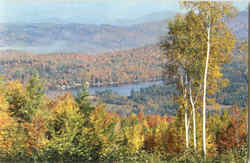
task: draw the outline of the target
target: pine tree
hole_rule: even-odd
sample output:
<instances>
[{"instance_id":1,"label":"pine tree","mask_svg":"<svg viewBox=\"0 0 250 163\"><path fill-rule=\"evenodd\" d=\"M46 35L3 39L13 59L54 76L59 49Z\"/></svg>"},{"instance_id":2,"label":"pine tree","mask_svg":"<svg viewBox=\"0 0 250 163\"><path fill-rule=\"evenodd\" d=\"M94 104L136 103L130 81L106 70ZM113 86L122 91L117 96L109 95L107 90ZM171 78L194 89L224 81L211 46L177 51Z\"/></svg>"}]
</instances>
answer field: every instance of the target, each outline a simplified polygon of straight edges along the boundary
<instances>
[{"instance_id":1,"label":"pine tree","mask_svg":"<svg viewBox=\"0 0 250 163\"><path fill-rule=\"evenodd\" d=\"M44 81L42 81L39 79L39 75L37 72L28 82L26 89L27 89L27 93L30 99L30 103L31 107L35 110L39 108L40 106L41 108L41 106L44 101L45 94L44 85Z\"/></svg>"},{"instance_id":2,"label":"pine tree","mask_svg":"<svg viewBox=\"0 0 250 163\"><path fill-rule=\"evenodd\" d=\"M77 104L80 109L81 112L86 114L87 115L95 108L93 107L92 107L90 102L88 98L89 98L90 95L87 89L88 89L88 82L86 82L83 80L81 88L78 92L76 98L75 96L75 100Z\"/></svg>"}]
</instances>

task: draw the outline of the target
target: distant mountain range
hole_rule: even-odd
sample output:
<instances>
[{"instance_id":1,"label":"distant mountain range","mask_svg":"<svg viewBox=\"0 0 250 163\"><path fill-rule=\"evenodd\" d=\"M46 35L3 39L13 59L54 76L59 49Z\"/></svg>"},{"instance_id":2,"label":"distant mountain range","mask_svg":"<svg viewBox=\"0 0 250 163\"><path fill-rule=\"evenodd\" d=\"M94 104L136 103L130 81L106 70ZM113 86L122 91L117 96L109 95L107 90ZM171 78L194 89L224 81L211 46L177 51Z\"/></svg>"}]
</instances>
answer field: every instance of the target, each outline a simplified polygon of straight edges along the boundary
<instances>
[{"instance_id":1,"label":"distant mountain range","mask_svg":"<svg viewBox=\"0 0 250 163\"><path fill-rule=\"evenodd\" d=\"M154 43L158 41L161 35L165 33L167 28L166 23L162 22L157 22L153 23L148 23L130 26L126 27L107 25L98 25L76 24L31 24L27 25L15 24L0 24L0 47L5 48L13 48L19 50L24 50L31 51L39 53L60 52L74 52L95 53L99 53L107 51L122 49L133 48L138 46L147 45Z\"/></svg>"},{"instance_id":2,"label":"distant mountain range","mask_svg":"<svg viewBox=\"0 0 250 163\"><path fill-rule=\"evenodd\" d=\"M172 12L158 12L160 13L155 13L133 20L118 20L111 25L105 24L98 25L90 24L85 24L69 23L65 24L47 23L19 24L0 24L0 49L12 49L29 51L39 53L62 52L100 53L120 49L126 49L153 44L158 42L163 35L167 33L167 20L171 19L176 14ZM241 11L237 17L227 23L236 35L238 39L248 39L248 11ZM55 20L55 22L61 22L56 20Z\"/></svg>"}]
</instances>

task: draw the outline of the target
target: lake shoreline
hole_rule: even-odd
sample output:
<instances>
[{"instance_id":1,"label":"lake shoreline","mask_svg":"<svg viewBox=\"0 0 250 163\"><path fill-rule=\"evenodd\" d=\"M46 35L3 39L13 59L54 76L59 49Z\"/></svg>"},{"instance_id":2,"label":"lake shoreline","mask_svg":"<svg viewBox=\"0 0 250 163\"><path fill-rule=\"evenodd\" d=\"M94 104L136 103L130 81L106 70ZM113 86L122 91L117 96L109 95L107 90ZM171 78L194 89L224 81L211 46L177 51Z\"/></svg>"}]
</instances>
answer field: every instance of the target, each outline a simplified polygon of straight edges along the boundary
<instances>
[{"instance_id":1,"label":"lake shoreline","mask_svg":"<svg viewBox=\"0 0 250 163\"><path fill-rule=\"evenodd\" d=\"M163 83L163 81L161 80L158 81L146 82L133 83L129 84L123 84L116 86L110 86L96 87L92 87L88 88L90 95L94 96L96 92L104 91L107 90L111 90L121 96L129 96L131 91L134 90L134 91L138 91L142 88L146 88L154 85L158 85ZM74 95L78 92L81 87L73 87L75 88L71 88L63 90L48 90L46 93L47 96L53 98L57 96L59 96L68 92Z\"/></svg>"}]
</instances>

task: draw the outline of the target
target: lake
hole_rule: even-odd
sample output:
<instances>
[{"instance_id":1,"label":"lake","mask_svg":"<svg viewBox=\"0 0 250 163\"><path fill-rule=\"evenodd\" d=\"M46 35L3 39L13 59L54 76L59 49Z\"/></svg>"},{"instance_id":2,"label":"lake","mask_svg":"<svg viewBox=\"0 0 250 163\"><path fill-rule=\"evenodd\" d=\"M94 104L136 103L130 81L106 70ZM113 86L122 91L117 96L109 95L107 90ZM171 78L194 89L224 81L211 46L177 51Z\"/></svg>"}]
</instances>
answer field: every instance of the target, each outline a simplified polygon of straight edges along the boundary
<instances>
[{"instance_id":1,"label":"lake","mask_svg":"<svg viewBox=\"0 0 250 163\"><path fill-rule=\"evenodd\" d=\"M90 94L90 95L94 96L96 92L104 91L107 90L111 90L121 96L129 96L132 90L137 91L138 91L142 88L146 88L155 85L161 85L164 83L161 81L156 81L152 82L147 82L132 84L126 84L115 87L116 86L111 86L97 87L89 88L88 90ZM66 91L50 91L46 94L48 94L48 96L53 97L60 95L62 95L64 93L69 92L74 95L76 94L79 89L75 88L73 88Z\"/></svg>"},{"instance_id":2,"label":"lake","mask_svg":"<svg viewBox=\"0 0 250 163\"><path fill-rule=\"evenodd\" d=\"M146 88L154 85L159 85L164 83L161 81L156 81L154 82L146 82L134 84L129 84L123 85L116 87L108 86L102 87L98 87L90 88L88 89L90 94L93 95L95 95L96 92L104 91L106 90L110 90L110 89L114 92L121 96L130 96L130 94L132 90L137 91L138 91L142 88Z\"/></svg>"}]
</instances>

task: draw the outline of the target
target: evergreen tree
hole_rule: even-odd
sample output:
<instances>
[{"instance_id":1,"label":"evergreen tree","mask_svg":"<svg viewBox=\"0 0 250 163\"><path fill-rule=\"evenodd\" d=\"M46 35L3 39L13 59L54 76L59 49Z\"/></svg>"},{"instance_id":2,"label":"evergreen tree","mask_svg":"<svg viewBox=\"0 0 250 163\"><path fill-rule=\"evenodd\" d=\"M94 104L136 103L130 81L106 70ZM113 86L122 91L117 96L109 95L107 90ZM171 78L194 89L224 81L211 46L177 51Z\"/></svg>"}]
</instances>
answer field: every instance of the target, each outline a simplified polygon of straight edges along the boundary
<instances>
[{"instance_id":1,"label":"evergreen tree","mask_svg":"<svg viewBox=\"0 0 250 163\"><path fill-rule=\"evenodd\" d=\"M30 107L35 110L37 110L40 106L41 108L41 106L44 101L45 94L44 85L44 81L42 81L39 79L39 75L37 72L28 82L26 89L27 91L28 96L30 99Z\"/></svg>"},{"instance_id":2,"label":"evergreen tree","mask_svg":"<svg viewBox=\"0 0 250 163\"><path fill-rule=\"evenodd\" d=\"M87 89L88 89L89 85L88 82L87 82L83 80L82 83L81 89L77 92L77 97L76 95L75 100L77 104L80 109L81 112L87 115L95 108L90 106L92 105L91 104L88 98L90 95Z\"/></svg>"}]
</instances>

